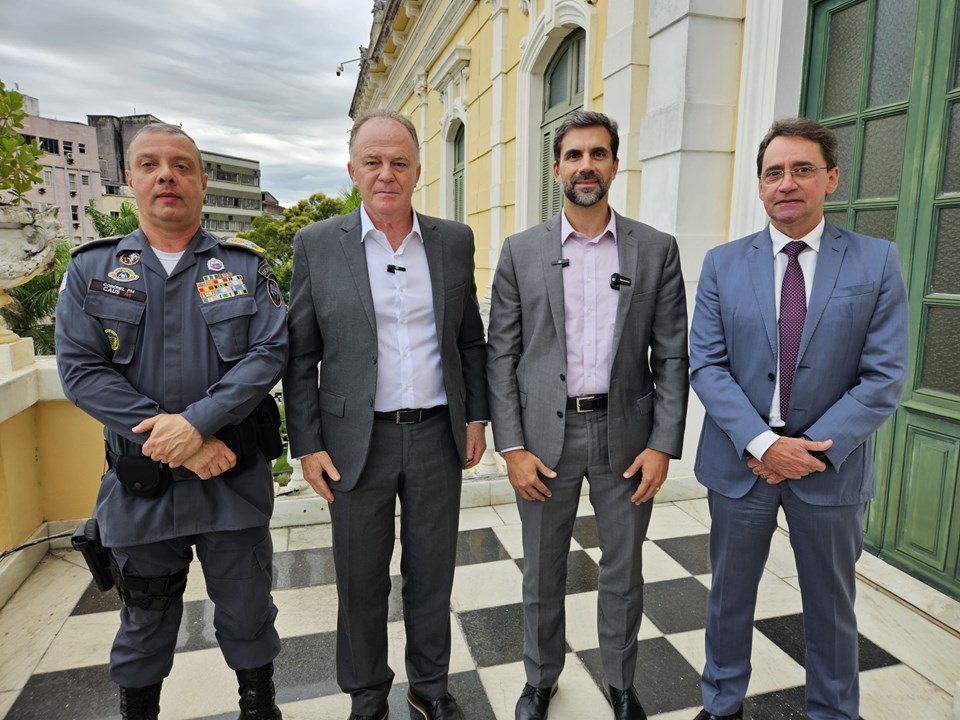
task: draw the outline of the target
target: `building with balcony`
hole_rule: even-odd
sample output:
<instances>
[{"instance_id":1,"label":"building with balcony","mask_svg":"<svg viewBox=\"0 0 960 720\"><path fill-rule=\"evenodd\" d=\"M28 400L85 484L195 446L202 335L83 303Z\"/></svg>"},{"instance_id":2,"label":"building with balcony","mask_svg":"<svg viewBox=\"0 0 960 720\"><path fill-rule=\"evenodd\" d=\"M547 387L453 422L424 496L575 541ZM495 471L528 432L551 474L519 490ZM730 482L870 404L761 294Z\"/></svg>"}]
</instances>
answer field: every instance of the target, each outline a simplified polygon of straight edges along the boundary
<instances>
[{"instance_id":1,"label":"building with balcony","mask_svg":"<svg viewBox=\"0 0 960 720\"><path fill-rule=\"evenodd\" d=\"M221 236L234 236L238 233L251 231L253 219L263 214L260 181L260 161L201 150L204 172L208 173L208 184L202 212L202 227Z\"/></svg>"},{"instance_id":2,"label":"building with balcony","mask_svg":"<svg viewBox=\"0 0 960 720\"><path fill-rule=\"evenodd\" d=\"M91 203L100 210L102 189L96 130L84 124L41 117L37 98L29 98L25 108L29 112L21 132L30 141L36 140L45 153L39 160L43 167L42 182L30 190L26 197L33 206L56 205L59 209L59 219L66 237L74 245L98 237L83 209Z\"/></svg>"}]
</instances>

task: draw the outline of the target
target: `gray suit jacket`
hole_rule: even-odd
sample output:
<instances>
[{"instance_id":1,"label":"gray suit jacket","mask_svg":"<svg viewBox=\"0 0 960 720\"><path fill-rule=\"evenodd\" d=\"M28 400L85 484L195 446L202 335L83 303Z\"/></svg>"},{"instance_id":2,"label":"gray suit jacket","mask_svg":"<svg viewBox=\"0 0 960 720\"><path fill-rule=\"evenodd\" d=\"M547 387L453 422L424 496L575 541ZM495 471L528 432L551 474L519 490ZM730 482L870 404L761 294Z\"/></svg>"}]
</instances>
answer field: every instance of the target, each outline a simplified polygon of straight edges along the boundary
<instances>
[{"instance_id":1,"label":"gray suit jacket","mask_svg":"<svg viewBox=\"0 0 960 720\"><path fill-rule=\"evenodd\" d=\"M289 314L290 352L287 372L283 381L287 427L291 451L295 458L326 449L341 474L338 491L352 490L365 466L372 432L377 379L378 348L376 322L361 231L360 215L358 211L305 227L296 234ZM466 422L489 419L484 361L484 333L477 302L474 275L474 241L468 226L419 214L419 220L431 278L444 381L453 435L460 458L465 456Z\"/></svg>"},{"instance_id":2,"label":"gray suit jacket","mask_svg":"<svg viewBox=\"0 0 960 720\"><path fill-rule=\"evenodd\" d=\"M647 446L679 459L682 448L688 391L687 320L684 286L675 238L617 214L619 273L634 280L631 287L621 287L615 322L609 403L609 462L613 472L620 475ZM560 216L505 240L493 285L487 361L494 438L497 450L523 445L551 468L559 461L564 441L564 420L566 397L566 348L562 268L551 264L561 257Z\"/></svg>"}]
</instances>

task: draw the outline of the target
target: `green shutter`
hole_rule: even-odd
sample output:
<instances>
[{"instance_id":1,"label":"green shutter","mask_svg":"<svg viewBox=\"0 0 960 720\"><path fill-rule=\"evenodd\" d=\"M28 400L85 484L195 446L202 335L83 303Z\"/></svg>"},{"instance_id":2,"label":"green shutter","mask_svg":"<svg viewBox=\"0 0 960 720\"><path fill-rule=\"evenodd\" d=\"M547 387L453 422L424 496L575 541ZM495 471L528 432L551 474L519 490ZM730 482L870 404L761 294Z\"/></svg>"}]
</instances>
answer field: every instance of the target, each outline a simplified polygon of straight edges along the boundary
<instances>
[{"instance_id":1,"label":"green shutter","mask_svg":"<svg viewBox=\"0 0 960 720\"><path fill-rule=\"evenodd\" d=\"M454 211L454 220L461 223L465 222L465 192L463 170L456 171L453 177Z\"/></svg>"}]
</instances>

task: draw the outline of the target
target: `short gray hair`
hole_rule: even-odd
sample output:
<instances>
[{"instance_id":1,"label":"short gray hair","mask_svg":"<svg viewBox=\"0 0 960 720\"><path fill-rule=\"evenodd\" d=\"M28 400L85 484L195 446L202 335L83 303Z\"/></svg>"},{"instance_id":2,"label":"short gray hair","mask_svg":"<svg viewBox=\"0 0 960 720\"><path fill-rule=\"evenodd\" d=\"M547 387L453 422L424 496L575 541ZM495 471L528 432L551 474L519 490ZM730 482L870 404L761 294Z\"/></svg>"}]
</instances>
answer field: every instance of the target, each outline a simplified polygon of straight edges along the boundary
<instances>
[{"instance_id":1,"label":"short gray hair","mask_svg":"<svg viewBox=\"0 0 960 720\"><path fill-rule=\"evenodd\" d=\"M156 134L164 134L177 135L186 138L193 146L196 151L198 163L202 169L203 164L200 150L192 137L188 134L179 126L166 123L151 123L141 127L135 134L131 140L130 147L141 135Z\"/></svg>"},{"instance_id":2,"label":"short gray hair","mask_svg":"<svg viewBox=\"0 0 960 720\"><path fill-rule=\"evenodd\" d=\"M419 152L419 141L416 129L412 123L407 117L400 113L392 110L384 109L374 109L363 113L356 119L350 131L348 148L352 156L355 141L361 127L369 121L376 119L386 119L396 122L405 128L409 134L417 151Z\"/></svg>"}]
</instances>

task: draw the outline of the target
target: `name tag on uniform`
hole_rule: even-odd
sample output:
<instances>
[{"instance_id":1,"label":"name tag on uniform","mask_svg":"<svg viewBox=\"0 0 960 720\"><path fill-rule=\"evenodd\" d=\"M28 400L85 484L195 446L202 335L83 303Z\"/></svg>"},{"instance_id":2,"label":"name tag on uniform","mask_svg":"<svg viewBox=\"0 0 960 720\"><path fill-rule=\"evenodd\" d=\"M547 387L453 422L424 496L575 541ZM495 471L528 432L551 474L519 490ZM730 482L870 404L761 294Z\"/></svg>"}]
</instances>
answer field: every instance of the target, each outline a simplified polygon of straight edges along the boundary
<instances>
[{"instance_id":1,"label":"name tag on uniform","mask_svg":"<svg viewBox=\"0 0 960 720\"><path fill-rule=\"evenodd\" d=\"M208 303L240 296L247 295L248 291L241 275L233 275L230 271L203 276L203 280L197 283L197 289L203 303Z\"/></svg>"},{"instance_id":2,"label":"name tag on uniform","mask_svg":"<svg viewBox=\"0 0 960 720\"><path fill-rule=\"evenodd\" d=\"M93 279L89 287L90 291L98 292L140 302L145 302L147 295L144 291L105 282L101 280Z\"/></svg>"}]
</instances>

